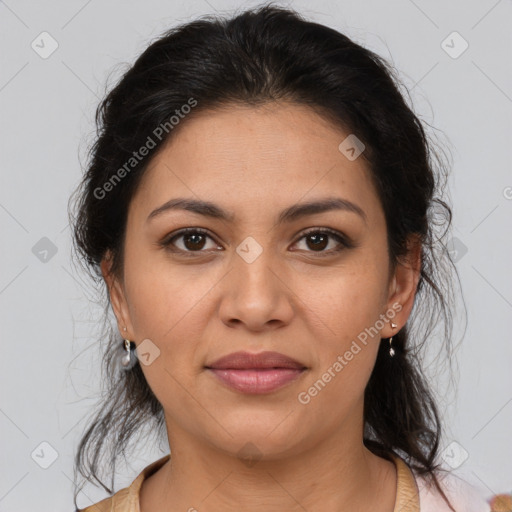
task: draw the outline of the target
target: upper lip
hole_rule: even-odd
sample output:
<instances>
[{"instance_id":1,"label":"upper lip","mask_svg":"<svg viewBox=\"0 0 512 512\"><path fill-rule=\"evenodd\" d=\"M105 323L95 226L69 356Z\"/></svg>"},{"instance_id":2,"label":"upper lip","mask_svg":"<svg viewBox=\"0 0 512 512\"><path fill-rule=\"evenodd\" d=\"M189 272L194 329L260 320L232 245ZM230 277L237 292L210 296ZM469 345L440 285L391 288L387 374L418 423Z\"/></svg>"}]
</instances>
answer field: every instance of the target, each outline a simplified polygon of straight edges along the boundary
<instances>
[{"instance_id":1,"label":"upper lip","mask_svg":"<svg viewBox=\"0 0 512 512\"><path fill-rule=\"evenodd\" d=\"M283 354L277 352L269 351L253 354L248 352L238 351L227 355L206 366L206 368L219 369L256 369L275 368L306 369L305 365Z\"/></svg>"}]
</instances>

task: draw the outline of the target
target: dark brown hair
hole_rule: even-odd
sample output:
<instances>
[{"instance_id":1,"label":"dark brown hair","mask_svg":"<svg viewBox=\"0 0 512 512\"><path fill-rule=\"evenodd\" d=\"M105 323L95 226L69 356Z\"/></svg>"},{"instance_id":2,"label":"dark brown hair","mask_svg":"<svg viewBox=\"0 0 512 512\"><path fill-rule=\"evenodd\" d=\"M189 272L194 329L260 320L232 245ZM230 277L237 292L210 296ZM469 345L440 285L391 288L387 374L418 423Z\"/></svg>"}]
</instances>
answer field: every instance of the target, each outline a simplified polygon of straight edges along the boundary
<instances>
[{"instance_id":1,"label":"dark brown hair","mask_svg":"<svg viewBox=\"0 0 512 512\"><path fill-rule=\"evenodd\" d=\"M102 292L106 292L99 265L108 250L113 254L113 274L122 275L124 236L128 207L147 166L162 144L173 136L171 116L179 116L180 127L196 112L231 104L257 105L281 100L309 106L344 130L354 134L366 145L362 156L368 164L384 210L388 232L388 248L392 268L406 253L409 234L419 235L422 243L421 273L413 310L406 325L393 339L397 356L389 358L387 341L382 339L375 367L365 390L364 423L364 444L375 453L388 459L394 451L441 490L435 473L442 470L437 461L442 430L437 406L422 368L422 349L433 339L434 327L444 326L439 337L449 362L453 345L451 338L452 316L451 312L452 274L458 275L444 244L451 222L451 209L442 198L446 183L448 165L405 100L400 82L393 68L381 57L333 29L306 20L293 11L268 4L227 18L207 16L170 30L149 45L103 100L96 111L97 134L83 180L74 195L76 216L72 218L76 256L86 267ZM82 438L76 455L75 470L88 480L97 482L112 494L116 457L124 452L132 436L144 426L164 436L163 408L152 392L138 363L129 371L119 371L116 357L122 340L106 320L105 331L103 396L96 414ZM134 152L147 143L150 136L156 146L149 157L126 167ZM102 482L99 470L103 470L110 464L111 489ZM187 115L179 115L184 105L192 105L191 98L196 102ZM105 319L109 310L108 293L105 293ZM157 127L168 127L155 133Z\"/></svg>"}]
</instances>

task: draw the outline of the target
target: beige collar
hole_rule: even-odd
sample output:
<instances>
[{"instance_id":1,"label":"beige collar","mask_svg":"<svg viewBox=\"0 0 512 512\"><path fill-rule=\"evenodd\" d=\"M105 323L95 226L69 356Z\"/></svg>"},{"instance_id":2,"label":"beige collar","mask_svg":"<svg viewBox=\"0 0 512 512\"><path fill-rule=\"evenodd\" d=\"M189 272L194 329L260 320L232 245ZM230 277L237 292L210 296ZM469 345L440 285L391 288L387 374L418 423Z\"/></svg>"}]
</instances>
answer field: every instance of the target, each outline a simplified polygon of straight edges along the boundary
<instances>
[{"instance_id":1,"label":"beige collar","mask_svg":"<svg viewBox=\"0 0 512 512\"><path fill-rule=\"evenodd\" d=\"M140 489L144 480L154 473L170 459L170 453L144 468L130 486L119 491L115 495L87 508L79 512L140 512L139 499ZM413 473L407 464L399 456L391 455L397 470L397 487L395 504L393 512L420 512L419 494L418 489Z\"/></svg>"},{"instance_id":2,"label":"beige collar","mask_svg":"<svg viewBox=\"0 0 512 512\"><path fill-rule=\"evenodd\" d=\"M393 512L420 512L419 492L417 484L413 474L408 465L397 455L392 455L397 471L397 487L395 504Z\"/></svg>"}]
</instances>

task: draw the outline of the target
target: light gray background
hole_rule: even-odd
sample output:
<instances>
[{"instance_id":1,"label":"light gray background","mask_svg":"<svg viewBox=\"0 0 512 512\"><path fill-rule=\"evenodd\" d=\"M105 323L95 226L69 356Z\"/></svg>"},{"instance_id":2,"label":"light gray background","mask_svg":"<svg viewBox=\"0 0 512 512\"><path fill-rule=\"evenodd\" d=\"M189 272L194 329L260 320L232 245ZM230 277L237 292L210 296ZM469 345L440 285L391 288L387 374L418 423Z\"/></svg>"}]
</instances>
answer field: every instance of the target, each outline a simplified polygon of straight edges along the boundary
<instances>
[{"instance_id":1,"label":"light gray background","mask_svg":"<svg viewBox=\"0 0 512 512\"><path fill-rule=\"evenodd\" d=\"M81 176L80 162L93 135L93 110L103 93L108 73L121 62L131 62L164 29L202 14L220 12L256 3L219 0L122 2L93 0L40 2L8 0L0 3L0 139L1 157L0 220L2 239L0 286L1 328L0 511L72 511L72 459L97 387L99 357L93 345L101 311L89 301L82 286L87 284L70 263L70 233L66 211L68 198ZM512 183L511 162L512 108L511 30L512 6L511 0L453 1L400 0L392 1L316 1L288 3L308 17L337 29L392 61L412 94L416 111L446 138L453 154L453 173L450 183L455 216L453 233L461 250L458 265L469 315L469 326L458 354L460 381L458 394L446 395L447 436L443 441L446 461L456 460L457 472L479 487L485 495L512 490L512 347L509 323L512 311L511 243ZM140 469L163 453L141 442L138 456L119 474L119 487L132 481ZM446 52L441 43L456 30L470 47L455 59ZM32 41L40 45L45 30L58 42L58 49L45 60L31 48ZM81 507L106 496L91 486L78 500ZM450 36L446 42L456 53L464 42ZM52 450L41 442L49 443L59 456L46 470L39 465L51 462ZM57 250L56 254L40 252L50 245L45 236ZM445 383L440 378L438 393L445 396Z\"/></svg>"}]
</instances>

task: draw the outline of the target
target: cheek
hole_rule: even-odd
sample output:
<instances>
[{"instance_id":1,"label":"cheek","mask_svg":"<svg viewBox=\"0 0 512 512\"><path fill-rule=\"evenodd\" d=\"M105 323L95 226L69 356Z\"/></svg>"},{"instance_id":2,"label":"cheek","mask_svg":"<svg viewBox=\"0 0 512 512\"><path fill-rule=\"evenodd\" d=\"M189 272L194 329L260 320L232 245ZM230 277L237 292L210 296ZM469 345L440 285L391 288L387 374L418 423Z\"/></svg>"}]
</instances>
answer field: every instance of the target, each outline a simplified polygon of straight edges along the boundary
<instances>
[{"instance_id":1,"label":"cheek","mask_svg":"<svg viewBox=\"0 0 512 512\"><path fill-rule=\"evenodd\" d=\"M326 346L331 348L326 352L332 355L332 351L341 350L354 339L375 325L384 308L386 297L386 277L382 264L373 258L360 259L350 264L341 266L330 273L329 278L317 282L315 286L305 283L300 293L306 306L303 311L304 315L309 315L308 323L322 329L324 334L320 339L325 340Z\"/></svg>"},{"instance_id":2,"label":"cheek","mask_svg":"<svg viewBox=\"0 0 512 512\"><path fill-rule=\"evenodd\" d=\"M194 272L190 266L185 270L176 265L164 264L157 257L151 261L148 257L146 261L133 259L127 262L125 284L128 297L130 318L139 343L148 338L157 348L158 356L149 365L141 364L141 368L151 389L166 411L190 411L191 402L188 390L196 378L198 369L201 362L197 348L208 330L208 314L206 310L211 292L216 280L206 273ZM202 411L194 411L198 416Z\"/></svg>"},{"instance_id":3,"label":"cheek","mask_svg":"<svg viewBox=\"0 0 512 512\"><path fill-rule=\"evenodd\" d=\"M325 401L325 406L331 400L344 405L338 410L343 411L361 397L374 366L380 341L380 332L383 323L379 319L385 303L387 275L384 270L384 265L376 258L362 258L357 262L340 269L321 287L312 287L304 288L306 306L301 313L307 318L306 323L314 330L312 334L317 343L315 350L317 357L317 367L307 384L315 387L311 390L313 394L318 393L318 406Z\"/></svg>"},{"instance_id":4,"label":"cheek","mask_svg":"<svg viewBox=\"0 0 512 512\"><path fill-rule=\"evenodd\" d=\"M171 341L185 340L179 335L186 328L189 333L188 338L194 337L190 329L201 331L201 319L208 320L205 316L200 314L203 307L208 301L208 294L219 280L220 277L190 265L179 265L168 261L165 257L148 254L138 257L136 253L131 259L127 257L126 262L125 279L127 294L129 298L129 315L138 337L153 339L165 344Z\"/></svg>"},{"instance_id":5,"label":"cheek","mask_svg":"<svg viewBox=\"0 0 512 512\"><path fill-rule=\"evenodd\" d=\"M208 323L209 315L206 309L217 279L205 273L195 272L191 266L181 270L177 265L159 263L159 258L140 260L126 258L125 284L128 298L129 313L138 344L147 338L155 345L158 356L148 365L140 365L151 388L161 403L172 409L186 407L190 399L183 391L183 386L187 387L196 378L198 369L201 363L198 345L208 331Z\"/></svg>"}]
</instances>

